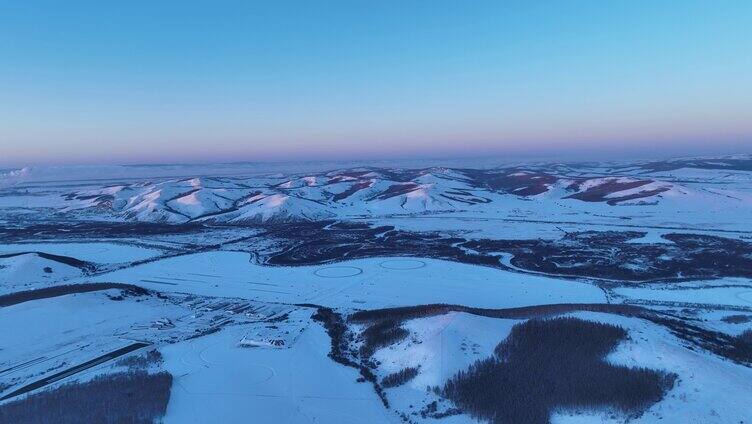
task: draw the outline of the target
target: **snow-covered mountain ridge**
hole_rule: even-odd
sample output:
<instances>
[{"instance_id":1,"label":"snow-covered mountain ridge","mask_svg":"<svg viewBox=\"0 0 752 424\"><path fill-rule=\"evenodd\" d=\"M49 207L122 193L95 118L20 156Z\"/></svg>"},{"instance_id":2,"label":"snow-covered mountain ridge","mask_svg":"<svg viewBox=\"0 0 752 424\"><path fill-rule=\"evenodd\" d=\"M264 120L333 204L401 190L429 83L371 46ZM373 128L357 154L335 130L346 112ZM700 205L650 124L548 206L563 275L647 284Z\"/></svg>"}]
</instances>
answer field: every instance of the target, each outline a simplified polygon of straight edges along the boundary
<instances>
[{"instance_id":1,"label":"snow-covered mountain ridge","mask_svg":"<svg viewBox=\"0 0 752 424\"><path fill-rule=\"evenodd\" d=\"M737 193L734 187L716 192L694 187L687 174L698 170L696 179L707 180L709 170L694 163L671 170L685 172L682 180L665 175L670 165L645 164L637 168L604 168L600 166L538 166L489 169L470 169L432 168L410 169L366 168L336 170L322 173L280 175L257 177L205 177L185 179L169 179L157 182L141 182L71 191L65 194L64 207L66 211L98 209L120 219L153 222L172 222L205 221L234 223L250 221L339 218L464 211L478 209L490 214L527 200L545 204L561 203L573 208L632 206L657 206L670 201L703 202L727 201L732 197L749 200L749 193ZM711 166L710 172L715 184L729 178L728 166L721 169ZM735 174L752 175L751 171L737 169ZM600 205L582 205L583 201Z\"/></svg>"},{"instance_id":2,"label":"snow-covered mountain ridge","mask_svg":"<svg viewBox=\"0 0 752 424\"><path fill-rule=\"evenodd\" d=\"M747 210L752 203L752 160L745 155L719 159L684 159L671 161L630 163L541 164L488 168L386 168L372 167L346 168L320 172L296 172L253 175L251 169L245 169L247 175L183 177L181 167L174 170L182 176L147 179L95 180L88 178L78 181L41 184L20 180L0 190L0 206L23 207L33 204L33 199L45 196L44 206L62 214L84 215L96 220L174 223L203 222L232 224L269 221L337 219L423 214L478 213L488 216L507 215L514 210L549 210L554 213L624 214L623 210L614 208L629 206L636 211L702 211L709 205L724 205L723 210ZM33 174L32 169L13 176Z\"/></svg>"}]
</instances>

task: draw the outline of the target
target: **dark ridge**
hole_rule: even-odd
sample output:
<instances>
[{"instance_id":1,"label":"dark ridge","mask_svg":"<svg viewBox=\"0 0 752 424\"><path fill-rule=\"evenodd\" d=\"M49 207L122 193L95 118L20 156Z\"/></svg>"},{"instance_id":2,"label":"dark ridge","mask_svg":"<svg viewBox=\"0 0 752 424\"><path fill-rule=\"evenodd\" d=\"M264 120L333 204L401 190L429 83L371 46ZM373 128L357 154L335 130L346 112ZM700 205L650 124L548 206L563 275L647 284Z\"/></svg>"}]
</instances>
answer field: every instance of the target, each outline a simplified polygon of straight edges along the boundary
<instances>
[{"instance_id":1,"label":"dark ridge","mask_svg":"<svg viewBox=\"0 0 752 424\"><path fill-rule=\"evenodd\" d=\"M125 423L134 424L151 424L159 421L165 414L170 395L172 376L165 372L150 374L141 371L98 376L90 381L82 383L77 382L66 384L54 390L34 394L19 400L0 405L0 423L45 423L68 424L90 423L113 424Z\"/></svg>"},{"instance_id":2,"label":"dark ridge","mask_svg":"<svg viewBox=\"0 0 752 424\"><path fill-rule=\"evenodd\" d=\"M531 320L514 326L509 336L496 347L494 356L476 362L447 381L440 393L473 417L496 424L520 423L533 424L549 424L552 411L574 409L608 410L614 408L632 416L638 416L649 407L663 398L664 394L673 386L676 375L642 368L632 368L610 364L603 359L627 336L627 331L620 327L571 318L557 318L546 320Z\"/></svg>"},{"instance_id":3,"label":"dark ridge","mask_svg":"<svg viewBox=\"0 0 752 424\"><path fill-rule=\"evenodd\" d=\"M106 194L102 195L99 194L95 195L84 195L76 193L70 193L62 196L67 200L94 200L95 205L94 207L106 209L111 209L115 198L113 195Z\"/></svg>"},{"instance_id":4,"label":"dark ridge","mask_svg":"<svg viewBox=\"0 0 752 424\"><path fill-rule=\"evenodd\" d=\"M651 162L641 165L641 168L648 172L670 171L683 168L689 168L715 170L729 170L752 171L752 159L746 158L717 158L715 159L681 159L662 161Z\"/></svg>"},{"instance_id":5,"label":"dark ridge","mask_svg":"<svg viewBox=\"0 0 752 424\"><path fill-rule=\"evenodd\" d=\"M113 289L120 289L131 295L147 295L151 293L150 291L135 285L120 283L81 283L83 284L62 285L12 293L3 295L0 295L0 307L6 307L30 301L55 297L78 293L83 293Z\"/></svg>"},{"instance_id":6,"label":"dark ridge","mask_svg":"<svg viewBox=\"0 0 752 424\"><path fill-rule=\"evenodd\" d=\"M201 190L200 188L195 188L185 191L186 192L181 192L167 199L163 202L165 205L168 203L176 200L183 197L188 196L197 192ZM187 180L182 180L185 181Z\"/></svg>"},{"instance_id":7,"label":"dark ridge","mask_svg":"<svg viewBox=\"0 0 752 424\"><path fill-rule=\"evenodd\" d=\"M424 168L410 169L404 168L400 169L392 168L376 168L375 171L382 175L383 178L393 181L404 182L412 182L412 180L427 174L430 172L430 168Z\"/></svg>"},{"instance_id":8,"label":"dark ridge","mask_svg":"<svg viewBox=\"0 0 752 424\"><path fill-rule=\"evenodd\" d=\"M197 232L206 228L203 224L197 223L170 224L164 223L130 222L70 222L72 223L48 224L38 224L21 227L9 227L0 228L0 240L6 241L23 240L34 238L38 239L43 238L72 239L88 237L99 238L104 234L111 238L124 237L135 237L143 235L178 234L185 234Z\"/></svg>"},{"instance_id":9,"label":"dark ridge","mask_svg":"<svg viewBox=\"0 0 752 424\"><path fill-rule=\"evenodd\" d=\"M406 320L446 314L450 312L462 312L485 317L509 319L524 319L555 315L579 311L585 311L611 313L628 316L639 316L650 311L642 307L624 304L555 304L530 306L513 308L495 309L476 308L459 305L439 304L422 305L361 311L355 312L348 317L350 321L359 323L387 320L402 322Z\"/></svg>"},{"instance_id":10,"label":"dark ridge","mask_svg":"<svg viewBox=\"0 0 752 424\"><path fill-rule=\"evenodd\" d=\"M606 203L612 206L617 205L621 202L642 198L647 198L659 194L668 190L668 188L664 187L660 187L652 190L641 191L641 192L614 198L607 198Z\"/></svg>"},{"instance_id":11,"label":"dark ridge","mask_svg":"<svg viewBox=\"0 0 752 424\"><path fill-rule=\"evenodd\" d=\"M349 188L342 192L334 195L332 198L333 201L338 201L343 200L347 198L357 192L364 189L371 187L373 181L369 180L368 181L364 181L352 184Z\"/></svg>"},{"instance_id":12,"label":"dark ridge","mask_svg":"<svg viewBox=\"0 0 752 424\"><path fill-rule=\"evenodd\" d=\"M368 173L373 172L370 170L352 170L348 171L332 171L324 175L328 178L326 185L335 184L341 182L353 181L353 178L359 179L364 177Z\"/></svg>"},{"instance_id":13,"label":"dark ridge","mask_svg":"<svg viewBox=\"0 0 752 424\"><path fill-rule=\"evenodd\" d=\"M363 222L347 221L337 221L327 226L327 229L342 230L369 230L372 226L368 223ZM394 229L391 226L390 229Z\"/></svg>"},{"instance_id":14,"label":"dark ridge","mask_svg":"<svg viewBox=\"0 0 752 424\"><path fill-rule=\"evenodd\" d=\"M608 179L602 184L588 188L584 191L573 194L565 197L579 200L587 202L601 202L611 200L605 196L615 192L641 187L653 182L652 180L640 180L625 182L620 182L615 178ZM579 190L580 183L574 183L568 187L568 189L575 190Z\"/></svg>"},{"instance_id":15,"label":"dark ridge","mask_svg":"<svg viewBox=\"0 0 752 424\"><path fill-rule=\"evenodd\" d=\"M419 188L419 185L411 182L410 183L398 184L393 185L389 187L381 193L375 196L368 199L369 201L377 199L380 200L384 200L411 192Z\"/></svg>"},{"instance_id":16,"label":"dark ridge","mask_svg":"<svg viewBox=\"0 0 752 424\"><path fill-rule=\"evenodd\" d=\"M205 219L208 224L214 221L213 217L237 211L242 203L251 198L258 195L263 193L260 191L255 191L233 201L232 205L228 208L212 212L205 213L194 217L189 222L193 223L200 219ZM232 199L227 198L228 201Z\"/></svg>"},{"instance_id":17,"label":"dark ridge","mask_svg":"<svg viewBox=\"0 0 752 424\"><path fill-rule=\"evenodd\" d=\"M556 176L541 172L513 168L502 170L488 170L466 169L461 170L464 174L471 178L470 182L473 186L490 190L521 196L532 196L547 192L549 185L554 183L558 180Z\"/></svg>"},{"instance_id":18,"label":"dark ridge","mask_svg":"<svg viewBox=\"0 0 752 424\"><path fill-rule=\"evenodd\" d=\"M7 258L30 254L35 254L42 258L60 263L81 269L82 271L91 272L96 271L96 266L92 263L67 256L57 255L47 253L38 251L27 251L23 252L6 254L1 254L0 258Z\"/></svg>"},{"instance_id":19,"label":"dark ridge","mask_svg":"<svg viewBox=\"0 0 752 424\"><path fill-rule=\"evenodd\" d=\"M371 172L373 172L369 170L352 170L348 171L341 172L337 175L345 176L343 177L359 178Z\"/></svg>"},{"instance_id":20,"label":"dark ridge","mask_svg":"<svg viewBox=\"0 0 752 424\"><path fill-rule=\"evenodd\" d=\"M460 202L471 205L485 203L491 203L491 199L485 198L486 197L477 196L473 193L466 190L456 189L447 190L443 193L438 194L443 197L451 200Z\"/></svg>"}]
</instances>

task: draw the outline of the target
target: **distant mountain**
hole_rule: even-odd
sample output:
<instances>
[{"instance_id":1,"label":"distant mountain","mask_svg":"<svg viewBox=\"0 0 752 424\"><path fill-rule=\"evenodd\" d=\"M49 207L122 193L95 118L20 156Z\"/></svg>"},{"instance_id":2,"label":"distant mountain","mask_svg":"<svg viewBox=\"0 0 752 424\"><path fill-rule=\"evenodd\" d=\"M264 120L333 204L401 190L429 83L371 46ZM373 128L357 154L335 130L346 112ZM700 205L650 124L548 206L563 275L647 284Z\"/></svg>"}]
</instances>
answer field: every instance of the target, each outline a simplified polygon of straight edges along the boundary
<instances>
[{"instance_id":1,"label":"distant mountain","mask_svg":"<svg viewBox=\"0 0 752 424\"><path fill-rule=\"evenodd\" d=\"M416 169L390 168L355 168L313 173L182 178L163 178L152 181L133 181L109 185L83 184L81 188L66 189L56 206L60 213L89 214L99 219L167 223L201 222L230 223L369 217L478 211L488 216L500 213L508 214L512 208L545 210L548 205L561 214L561 208L596 213L622 206L651 207L662 205L670 211L672 202L680 202L685 209L701 208L703 204L725 202L750 204L750 193L735 190L733 182L752 180L752 159L746 155L717 159L683 159L659 162L562 164L542 164L485 169L432 167ZM714 183L700 187L694 183Z\"/></svg>"}]
</instances>

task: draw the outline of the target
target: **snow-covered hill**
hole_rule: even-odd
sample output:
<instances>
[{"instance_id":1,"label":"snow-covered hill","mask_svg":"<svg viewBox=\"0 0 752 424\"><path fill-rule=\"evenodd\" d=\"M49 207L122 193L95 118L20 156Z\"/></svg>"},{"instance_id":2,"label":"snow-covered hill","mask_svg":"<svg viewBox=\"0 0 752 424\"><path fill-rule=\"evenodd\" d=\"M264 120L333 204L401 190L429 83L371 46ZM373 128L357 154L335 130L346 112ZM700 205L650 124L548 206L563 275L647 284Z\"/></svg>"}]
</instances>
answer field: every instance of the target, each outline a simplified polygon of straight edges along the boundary
<instances>
[{"instance_id":1,"label":"snow-covered hill","mask_svg":"<svg viewBox=\"0 0 752 424\"><path fill-rule=\"evenodd\" d=\"M710 205L722 205L724 210L749 209L752 193L752 162L746 155L722 159L686 160L624 164L540 164L480 169L435 167L423 168L346 168L323 172L250 175L230 176L178 178L134 179L102 183L90 180L74 184L46 185L44 190L29 182L19 181L0 191L0 207L25 207L43 195L46 208L58 213L88 216L98 220L174 223L195 222L233 223L368 217L478 212L486 216L505 215L511 210L549 210L556 213L620 214L618 207L629 206L639 213L659 211L666 215L678 210L701 213ZM28 170L13 176L30 174Z\"/></svg>"},{"instance_id":2,"label":"snow-covered hill","mask_svg":"<svg viewBox=\"0 0 752 424\"><path fill-rule=\"evenodd\" d=\"M81 268L55 260L54 256L32 252L15 254L0 254L0 294L17 291L30 283L53 283L81 276L82 272Z\"/></svg>"}]
</instances>

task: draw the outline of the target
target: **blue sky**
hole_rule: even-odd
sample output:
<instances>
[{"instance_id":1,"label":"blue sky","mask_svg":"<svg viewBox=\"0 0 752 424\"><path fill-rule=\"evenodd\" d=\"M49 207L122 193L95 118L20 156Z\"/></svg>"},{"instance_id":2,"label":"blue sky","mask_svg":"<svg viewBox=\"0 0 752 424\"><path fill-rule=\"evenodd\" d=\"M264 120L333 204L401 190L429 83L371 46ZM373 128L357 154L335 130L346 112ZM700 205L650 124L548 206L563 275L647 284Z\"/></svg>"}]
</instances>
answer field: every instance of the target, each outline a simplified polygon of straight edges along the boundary
<instances>
[{"instance_id":1,"label":"blue sky","mask_svg":"<svg viewBox=\"0 0 752 424\"><path fill-rule=\"evenodd\" d=\"M0 1L0 165L59 163L141 163L260 160L478 156L542 157L635 156L744 152L752 142L752 1L378 1L180 2L22 1Z\"/></svg>"}]
</instances>

